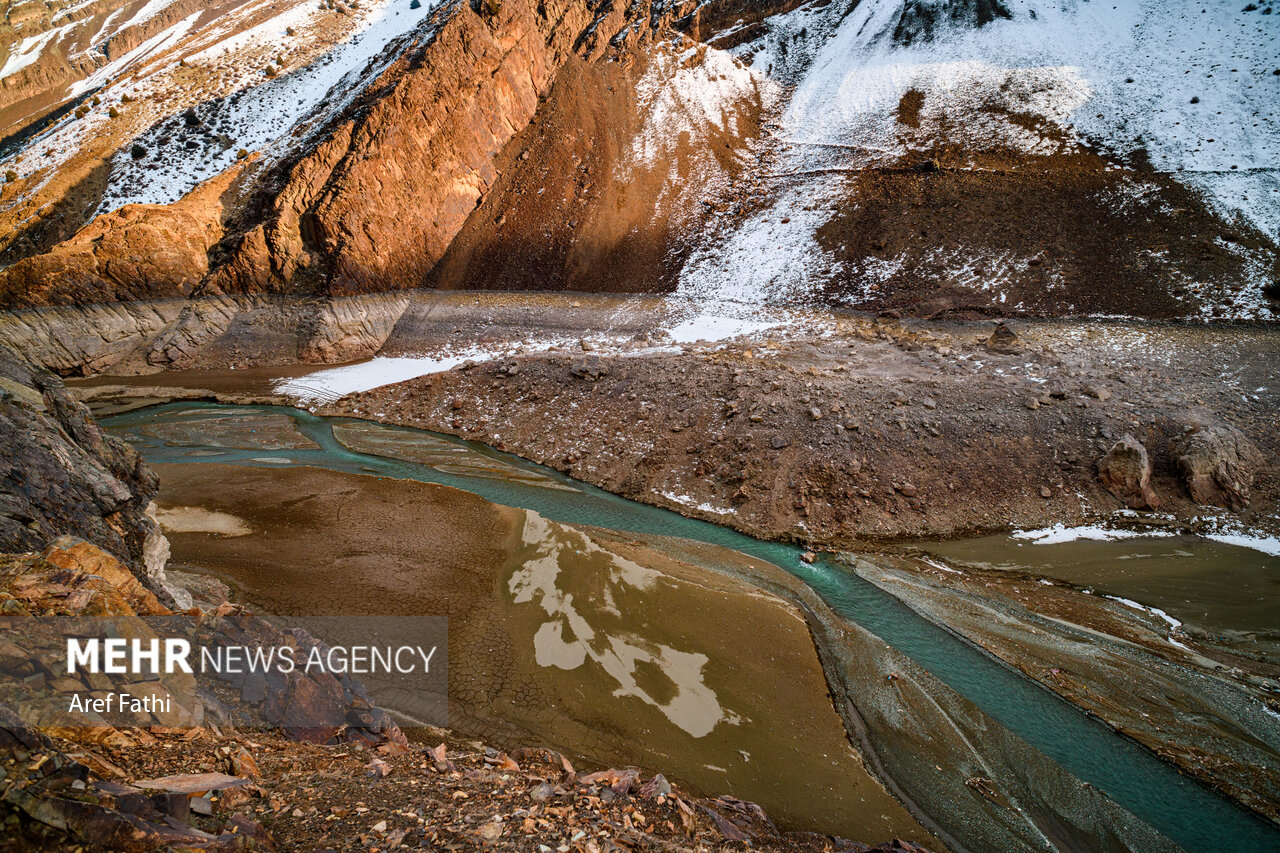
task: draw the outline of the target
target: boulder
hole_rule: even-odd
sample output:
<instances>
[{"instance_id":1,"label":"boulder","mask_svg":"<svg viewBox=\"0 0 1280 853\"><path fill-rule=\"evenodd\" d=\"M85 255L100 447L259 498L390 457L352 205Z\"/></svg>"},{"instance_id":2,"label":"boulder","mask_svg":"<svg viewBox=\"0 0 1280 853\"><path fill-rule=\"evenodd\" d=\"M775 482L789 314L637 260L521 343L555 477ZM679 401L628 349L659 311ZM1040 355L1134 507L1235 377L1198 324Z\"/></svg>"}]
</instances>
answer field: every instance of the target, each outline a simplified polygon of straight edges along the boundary
<instances>
[{"instance_id":1,"label":"boulder","mask_svg":"<svg viewBox=\"0 0 1280 853\"><path fill-rule=\"evenodd\" d=\"M989 351L1008 354L1020 352L1023 348L1021 340L1017 334L1004 322L999 322L984 344Z\"/></svg>"},{"instance_id":2,"label":"boulder","mask_svg":"<svg viewBox=\"0 0 1280 853\"><path fill-rule=\"evenodd\" d=\"M1241 510L1249 504L1251 487L1257 470L1264 462L1262 454L1238 429L1224 425L1214 425L1201 428L1190 433L1175 445L1174 454L1185 485L1193 500L1200 504L1225 507L1234 510Z\"/></svg>"},{"instance_id":3,"label":"boulder","mask_svg":"<svg viewBox=\"0 0 1280 853\"><path fill-rule=\"evenodd\" d=\"M1125 434L1098 463L1098 475L1101 482L1109 491L1128 506L1135 509L1157 509L1161 502L1150 486L1151 465L1147 450L1143 444L1130 434Z\"/></svg>"}]
</instances>

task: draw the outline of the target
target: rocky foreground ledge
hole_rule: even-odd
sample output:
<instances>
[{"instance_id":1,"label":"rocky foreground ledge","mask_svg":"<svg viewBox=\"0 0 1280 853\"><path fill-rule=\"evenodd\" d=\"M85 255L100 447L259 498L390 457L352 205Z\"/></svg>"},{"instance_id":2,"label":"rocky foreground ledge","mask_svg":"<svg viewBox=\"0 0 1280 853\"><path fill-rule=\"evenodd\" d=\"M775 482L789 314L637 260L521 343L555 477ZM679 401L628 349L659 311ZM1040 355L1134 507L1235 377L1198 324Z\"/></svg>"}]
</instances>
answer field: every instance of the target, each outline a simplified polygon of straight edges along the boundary
<instances>
[{"instance_id":1,"label":"rocky foreground ledge","mask_svg":"<svg viewBox=\"0 0 1280 853\"><path fill-rule=\"evenodd\" d=\"M578 774L569 759L544 749L519 750L510 755L439 732L436 747L319 746L290 740L277 733L252 734L216 729L156 733L144 747L91 751L74 742L54 741L11 720L0 713L0 757L7 780L0 802L7 838L0 850L210 850L522 850L597 853L601 851L694 851L737 849L807 853L926 851L900 839L876 847L807 833L781 833L758 806L727 796L711 799L692 798L658 774L645 779L635 767Z\"/></svg>"}]
</instances>

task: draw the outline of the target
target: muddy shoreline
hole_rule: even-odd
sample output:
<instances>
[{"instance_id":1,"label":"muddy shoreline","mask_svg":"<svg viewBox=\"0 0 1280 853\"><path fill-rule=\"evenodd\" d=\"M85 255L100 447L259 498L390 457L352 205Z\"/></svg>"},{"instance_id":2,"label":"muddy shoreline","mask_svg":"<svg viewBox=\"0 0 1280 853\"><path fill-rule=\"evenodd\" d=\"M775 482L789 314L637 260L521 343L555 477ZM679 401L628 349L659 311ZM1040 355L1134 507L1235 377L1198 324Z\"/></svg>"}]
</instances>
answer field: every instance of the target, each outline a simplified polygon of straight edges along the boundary
<instances>
[{"instance_id":1,"label":"muddy shoreline","mask_svg":"<svg viewBox=\"0 0 1280 853\"><path fill-rule=\"evenodd\" d=\"M1020 326L1017 339L996 350L989 344L990 326L939 327L878 320L840 320L825 335L775 336L653 353L617 351L533 354L490 361L343 398L317 410L448 433L507 450L623 496L735 527L756 537L849 549L866 542L952 537L1106 518L1126 505L1098 482L1099 462L1124 435L1133 435L1151 455L1151 482L1164 523L1187 525L1228 516L1194 502L1175 462L1180 440L1200 428L1230 425L1256 444L1264 461L1254 473L1249 504L1231 519L1265 532L1278 530L1280 437L1273 424L1280 402L1280 331L1060 324Z\"/></svg>"},{"instance_id":2,"label":"muddy shoreline","mask_svg":"<svg viewBox=\"0 0 1280 853\"><path fill-rule=\"evenodd\" d=\"M1090 320L1019 323L1012 339L991 344L993 324L908 321L827 311L787 314L786 326L737 341L679 344L662 338L678 309L659 300L594 296L446 294L409 303L369 355L407 359L481 346L469 365L337 400L303 402L316 411L428 429L490 444L624 496L735 527L758 537L851 549L863 543L973 535L1108 517L1126 505L1098 482L1098 462L1124 435L1133 435L1150 454L1152 488L1165 524L1227 523L1274 534L1280 530L1280 435L1273 429L1280 402L1280 328L1181 326ZM184 369L158 372L131 356L116 363L117 373L70 381L75 393L103 414L158 398L299 405L271 380L313 374L324 368L283 359L277 336L267 336L280 312L245 310ZM1237 428L1260 452L1246 506L1235 512L1194 502L1175 456L1192 430Z\"/></svg>"}]
</instances>

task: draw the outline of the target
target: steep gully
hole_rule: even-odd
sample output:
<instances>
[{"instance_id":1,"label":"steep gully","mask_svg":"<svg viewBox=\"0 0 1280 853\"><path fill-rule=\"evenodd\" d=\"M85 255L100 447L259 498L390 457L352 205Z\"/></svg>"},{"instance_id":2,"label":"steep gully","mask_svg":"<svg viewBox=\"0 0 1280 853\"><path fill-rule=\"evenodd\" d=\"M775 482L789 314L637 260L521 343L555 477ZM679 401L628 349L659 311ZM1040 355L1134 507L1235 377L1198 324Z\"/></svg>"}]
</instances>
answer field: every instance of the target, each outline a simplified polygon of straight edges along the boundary
<instances>
[{"instance_id":1,"label":"steep gully","mask_svg":"<svg viewBox=\"0 0 1280 853\"><path fill-rule=\"evenodd\" d=\"M147 461L220 462L254 465L306 465L456 486L494 502L533 510L550 519L631 532L671 536L723 546L779 566L804 582L821 600L801 600L833 687L847 707L839 709L890 785L956 849L1063 849L1084 843L1118 849L1171 849L1161 834L1187 850L1217 849L1226 836L1240 849L1273 849L1280 835L1274 827L1183 776L1155 756L914 613L896 599L831 562L802 563L795 547L757 540L728 529L616 497L528 463L471 444L475 450L551 477L572 489L542 489L518 483L466 477L407 462L350 451L333 436L333 420L280 408L320 450L234 451L216 447L172 447L144 437L137 427L190 412L193 404L174 404L108 419L109 428L134 440ZM938 733L958 725L1015 808L992 808L951 768L948 774L925 773L909 749L933 743L929 725ZM898 706L909 685L928 700L912 712L925 717L903 722ZM887 711L876 696L896 689ZM831 625L821 617L827 607L839 618ZM199 409L233 412L243 409L195 405ZM936 706L941 717L927 718L924 706ZM894 674L888 689L883 686L886 671ZM877 637L894 647L879 651Z\"/></svg>"}]
</instances>

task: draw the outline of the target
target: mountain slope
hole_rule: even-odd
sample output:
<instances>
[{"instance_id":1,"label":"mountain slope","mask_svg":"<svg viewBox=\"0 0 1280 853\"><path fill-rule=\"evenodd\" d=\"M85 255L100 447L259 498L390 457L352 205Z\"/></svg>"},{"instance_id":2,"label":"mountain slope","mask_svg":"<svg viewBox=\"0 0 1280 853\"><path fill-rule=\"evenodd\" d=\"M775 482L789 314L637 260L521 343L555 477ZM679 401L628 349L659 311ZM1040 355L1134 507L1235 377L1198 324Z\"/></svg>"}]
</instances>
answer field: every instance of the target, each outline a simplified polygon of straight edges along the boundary
<instances>
[{"instance_id":1,"label":"mountain slope","mask_svg":"<svg viewBox=\"0 0 1280 853\"><path fill-rule=\"evenodd\" d=\"M1122 315L1190 319L1275 319L1280 213L1277 18L1252 10L1136 0L1105 8L1085 0L885 0L600 4L584 0L447 3L434 9L396 0L359 7L356 24L314 57L179 109L156 102L154 124L129 138L102 137L67 120L28 142L4 164L20 173L0 204L15 233L0 274L0 305L12 307L126 298L271 292L335 296L415 287L643 291L752 304L811 301L924 314ZM163 213L110 213L137 203L203 209L207 250L157 287L130 282L124 264L84 279L85 252L98 255L114 221L52 250L94 215L132 223ZM198 204L178 200L217 175L221 184ZM239 33L236 50L259 50L265 30ZM210 60L210 48L186 54L182 73ZM271 22L303 14L287 3L273 3ZM81 275L70 291L55 282Z\"/></svg>"},{"instance_id":2,"label":"mountain slope","mask_svg":"<svg viewBox=\"0 0 1280 853\"><path fill-rule=\"evenodd\" d=\"M1218 6L1211 15L1192 3L1062 4L865 0L850 5L806 6L772 21L767 34L735 50L755 67L794 84L777 136L774 197L753 216L725 223L725 243L685 270L680 289L691 295L755 301L815 295L854 306L1164 316L1275 317L1261 290L1276 280L1280 189L1274 165L1280 152L1274 18Z\"/></svg>"}]
</instances>

